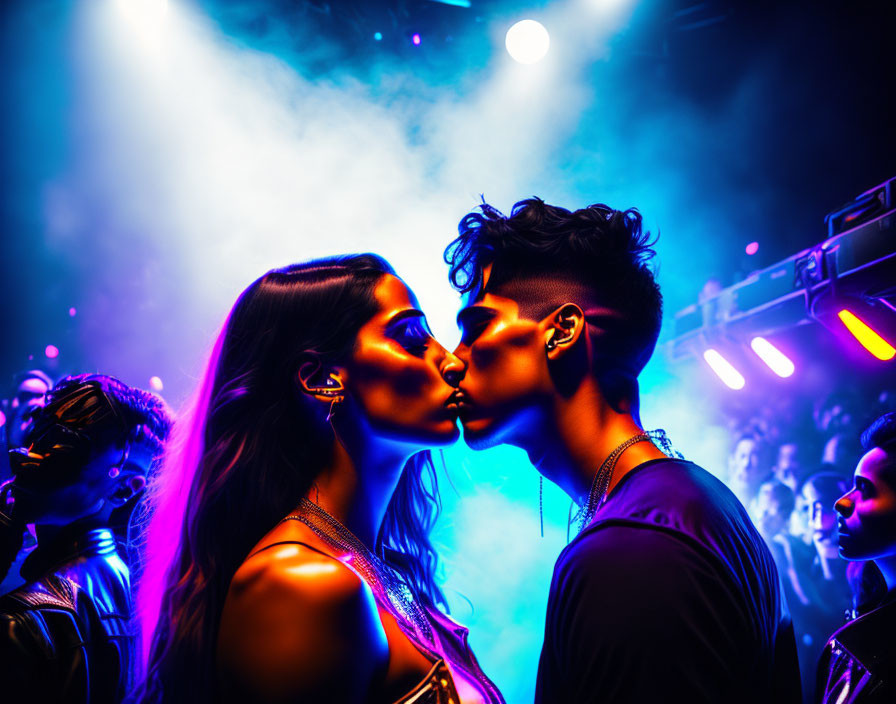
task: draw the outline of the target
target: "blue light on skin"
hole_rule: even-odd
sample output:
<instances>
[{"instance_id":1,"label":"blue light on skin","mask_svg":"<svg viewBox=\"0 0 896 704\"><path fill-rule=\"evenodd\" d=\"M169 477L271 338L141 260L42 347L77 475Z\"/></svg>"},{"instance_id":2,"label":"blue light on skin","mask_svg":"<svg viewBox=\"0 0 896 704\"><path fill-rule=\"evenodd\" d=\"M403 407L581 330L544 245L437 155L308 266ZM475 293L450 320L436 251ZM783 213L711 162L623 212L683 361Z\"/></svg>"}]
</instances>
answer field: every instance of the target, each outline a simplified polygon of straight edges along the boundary
<instances>
[{"instance_id":1,"label":"blue light on skin","mask_svg":"<svg viewBox=\"0 0 896 704\"><path fill-rule=\"evenodd\" d=\"M375 32L373 36L375 41L381 41L383 38L383 34L380 32Z\"/></svg>"}]
</instances>

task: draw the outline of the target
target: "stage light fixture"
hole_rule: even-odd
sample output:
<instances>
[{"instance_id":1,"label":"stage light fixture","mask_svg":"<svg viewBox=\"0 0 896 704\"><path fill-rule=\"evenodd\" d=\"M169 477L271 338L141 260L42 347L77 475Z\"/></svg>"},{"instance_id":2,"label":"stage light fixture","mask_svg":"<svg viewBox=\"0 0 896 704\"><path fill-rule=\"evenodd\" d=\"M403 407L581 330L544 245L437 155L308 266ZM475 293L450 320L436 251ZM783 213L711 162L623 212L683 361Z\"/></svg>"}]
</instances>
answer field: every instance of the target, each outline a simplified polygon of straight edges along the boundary
<instances>
[{"instance_id":1,"label":"stage light fixture","mask_svg":"<svg viewBox=\"0 0 896 704\"><path fill-rule=\"evenodd\" d=\"M842 309L837 314L839 319L847 329L864 348L879 360L888 361L896 357L896 349L875 330L848 309Z\"/></svg>"},{"instance_id":2,"label":"stage light fixture","mask_svg":"<svg viewBox=\"0 0 896 704\"><path fill-rule=\"evenodd\" d=\"M709 348L703 352L704 359L716 375L730 388L734 390L741 390L745 385L745 379L739 371L715 349Z\"/></svg>"},{"instance_id":3,"label":"stage light fixture","mask_svg":"<svg viewBox=\"0 0 896 704\"><path fill-rule=\"evenodd\" d=\"M374 40L377 41L381 41L383 38L383 34L380 32L375 32L373 36Z\"/></svg>"},{"instance_id":4,"label":"stage light fixture","mask_svg":"<svg viewBox=\"0 0 896 704\"><path fill-rule=\"evenodd\" d=\"M753 350L768 367L777 375L782 378L788 378L795 372L795 364L781 351L766 339L760 336L756 336L751 341L750 345Z\"/></svg>"},{"instance_id":5,"label":"stage light fixture","mask_svg":"<svg viewBox=\"0 0 896 704\"><path fill-rule=\"evenodd\" d=\"M506 32L505 45L508 52L513 59L522 64L533 64L543 59L548 52L550 45L550 37L546 28L540 23L534 20L526 19L516 23Z\"/></svg>"}]
</instances>

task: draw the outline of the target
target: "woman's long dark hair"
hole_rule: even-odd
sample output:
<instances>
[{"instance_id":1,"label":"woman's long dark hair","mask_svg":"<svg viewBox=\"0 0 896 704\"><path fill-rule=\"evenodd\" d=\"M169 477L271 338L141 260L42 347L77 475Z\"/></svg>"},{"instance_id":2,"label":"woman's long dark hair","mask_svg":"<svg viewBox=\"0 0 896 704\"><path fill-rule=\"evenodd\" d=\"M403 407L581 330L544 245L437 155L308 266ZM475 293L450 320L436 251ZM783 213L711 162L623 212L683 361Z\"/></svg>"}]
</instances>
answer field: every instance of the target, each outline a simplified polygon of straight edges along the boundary
<instances>
[{"instance_id":1,"label":"woman's long dark hair","mask_svg":"<svg viewBox=\"0 0 896 704\"><path fill-rule=\"evenodd\" d=\"M351 352L359 329L375 314L374 286L392 268L378 256L367 254L314 261L268 272L243 291L218 338L192 410L178 424L163 467L148 487L144 520L148 520L137 601L141 632L141 678L135 695L140 701L201 703L215 697L215 653L220 618L231 579L254 545L286 515L308 491L332 448L333 431L313 402L296 389L295 376L304 355L313 354L327 361L345 359ZM434 471L429 451L410 459L389 505L380 538L386 556L426 600L445 603L434 579L436 556L428 535L439 509Z\"/></svg>"}]
</instances>

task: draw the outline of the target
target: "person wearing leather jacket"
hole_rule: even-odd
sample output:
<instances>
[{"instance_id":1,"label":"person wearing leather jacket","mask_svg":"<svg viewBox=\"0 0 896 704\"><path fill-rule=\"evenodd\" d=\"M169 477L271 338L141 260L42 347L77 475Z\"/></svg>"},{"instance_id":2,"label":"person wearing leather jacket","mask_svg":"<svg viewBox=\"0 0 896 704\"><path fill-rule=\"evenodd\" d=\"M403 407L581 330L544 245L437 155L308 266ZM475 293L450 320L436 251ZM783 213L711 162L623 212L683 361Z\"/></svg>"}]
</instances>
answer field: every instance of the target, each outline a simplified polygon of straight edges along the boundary
<instances>
[{"instance_id":1,"label":"person wearing leather jacket","mask_svg":"<svg viewBox=\"0 0 896 704\"><path fill-rule=\"evenodd\" d=\"M172 421L164 403L160 398L100 374L65 378L51 390L48 404L36 413L24 447L9 451L13 477L0 491L0 576L7 572L22 544L26 527L33 524L38 544L20 567L24 585L0 597L0 698L5 702L65 701L96 704L122 701L129 685L135 645L131 623L130 571L122 543L128 520L146 481L146 475L155 457L159 455Z\"/></svg>"},{"instance_id":2,"label":"person wearing leather jacket","mask_svg":"<svg viewBox=\"0 0 896 704\"><path fill-rule=\"evenodd\" d=\"M857 562L873 561L886 583L886 591L872 604L866 604L859 615L831 635L818 662L816 700L822 704L867 704L896 701L896 647L893 634L896 629L896 413L890 412L878 417L861 436L865 453L855 468L853 486L834 504L839 516L839 552L844 559Z\"/></svg>"}]
</instances>

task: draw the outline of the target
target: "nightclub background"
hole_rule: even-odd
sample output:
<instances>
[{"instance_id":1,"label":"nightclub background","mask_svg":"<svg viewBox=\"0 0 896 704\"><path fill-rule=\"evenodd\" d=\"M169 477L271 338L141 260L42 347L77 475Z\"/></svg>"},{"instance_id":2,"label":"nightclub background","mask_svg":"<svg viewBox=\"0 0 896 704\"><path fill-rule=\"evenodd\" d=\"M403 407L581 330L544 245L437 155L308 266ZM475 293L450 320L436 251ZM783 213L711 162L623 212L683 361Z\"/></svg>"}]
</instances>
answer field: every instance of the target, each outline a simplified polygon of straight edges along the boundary
<instances>
[{"instance_id":1,"label":"nightclub background","mask_svg":"<svg viewBox=\"0 0 896 704\"><path fill-rule=\"evenodd\" d=\"M875 359L830 318L785 313L761 330L746 317L736 332L719 331L724 290L756 280L752 274L826 241L826 215L896 175L896 136L890 104L896 81L896 10L891 2L676 0L394 0L221 2L210 0L31 0L2 4L2 125L0 394L10 396L17 372L40 367L54 377L95 370L161 393L176 410L192 394L214 335L240 290L269 268L332 253L374 251L387 257L418 295L434 333L447 348L457 343L456 298L441 256L461 217L484 198L506 213L515 201L534 195L571 209L602 201L616 208L638 207L658 239L659 280L666 302L660 348L642 376L642 418L647 428L664 427L682 454L727 479L736 435L746 427L763 434L769 448L798 432L817 452L803 463L820 465L836 416L848 447L830 465L848 477L856 434L875 411L893 407L894 361ZM503 448L475 453L460 445L445 451L440 474L443 513L434 533L453 616L470 627L472 647L509 702L531 701L551 569L566 540L570 500L555 487L545 485L543 538L539 526L538 477L521 453ZM704 347L727 345L734 357L748 354L751 335L768 334L795 366L786 379L749 365L739 391L724 385L701 358ZM521 64L504 48L506 31L522 18L540 21L550 34L549 52L538 62ZM862 292L893 300L892 268L872 270ZM688 310L702 319L686 330Z\"/></svg>"}]
</instances>

